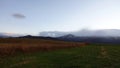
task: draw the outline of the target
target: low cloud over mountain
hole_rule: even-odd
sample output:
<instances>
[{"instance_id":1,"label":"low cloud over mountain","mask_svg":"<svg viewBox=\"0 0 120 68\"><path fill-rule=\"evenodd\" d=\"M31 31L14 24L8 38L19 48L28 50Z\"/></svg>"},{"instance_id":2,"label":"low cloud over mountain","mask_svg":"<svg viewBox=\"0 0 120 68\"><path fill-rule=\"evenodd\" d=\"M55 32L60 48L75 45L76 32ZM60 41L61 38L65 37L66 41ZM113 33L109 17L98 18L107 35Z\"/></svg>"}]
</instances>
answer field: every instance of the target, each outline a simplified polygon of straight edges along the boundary
<instances>
[{"instance_id":1,"label":"low cloud over mountain","mask_svg":"<svg viewBox=\"0 0 120 68\"><path fill-rule=\"evenodd\" d=\"M111 37L116 37L120 36L120 30L116 29L109 29L95 30L88 30L84 29L79 31L73 32L59 32L55 31L49 32L51 31L45 32L40 32L40 36L46 36L44 37L48 36L53 37L58 37L63 36L69 34L71 34L77 36L81 36L79 37L83 36L81 37L86 36L88 37L91 36L95 37L93 36L98 37L109 37L113 36Z\"/></svg>"},{"instance_id":2,"label":"low cloud over mountain","mask_svg":"<svg viewBox=\"0 0 120 68\"><path fill-rule=\"evenodd\" d=\"M11 33L6 33L0 32L0 38L11 37L18 37L23 35Z\"/></svg>"}]
</instances>

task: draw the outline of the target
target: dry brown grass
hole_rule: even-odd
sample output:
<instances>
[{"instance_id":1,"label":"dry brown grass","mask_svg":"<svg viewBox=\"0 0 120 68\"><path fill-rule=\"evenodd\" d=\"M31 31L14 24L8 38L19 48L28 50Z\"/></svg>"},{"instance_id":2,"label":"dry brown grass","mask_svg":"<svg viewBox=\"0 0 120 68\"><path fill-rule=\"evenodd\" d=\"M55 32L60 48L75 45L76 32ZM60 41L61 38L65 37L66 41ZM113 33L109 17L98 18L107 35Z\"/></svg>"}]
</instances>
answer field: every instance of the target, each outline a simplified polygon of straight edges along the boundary
<instances>
[{"instance_id":1,"label":"dry brown grass","mask_svg":"<svg viewBox=\"0 0 120 68\"><path fill-rule=\"evenodd\" d=\"M9 38L7 39L0 39L0 54L1 56L6 55L13 55L19 52L22 53L28 53L42 51L47 51L59 49L67 48L71 48L75 47L84 46L87 44L85 43L71 42L57 41L53 40L55 41L51 40L47 40L37 39L19 39L15 38L17 39L13 38Z\"/></svg>"}]
</instances>

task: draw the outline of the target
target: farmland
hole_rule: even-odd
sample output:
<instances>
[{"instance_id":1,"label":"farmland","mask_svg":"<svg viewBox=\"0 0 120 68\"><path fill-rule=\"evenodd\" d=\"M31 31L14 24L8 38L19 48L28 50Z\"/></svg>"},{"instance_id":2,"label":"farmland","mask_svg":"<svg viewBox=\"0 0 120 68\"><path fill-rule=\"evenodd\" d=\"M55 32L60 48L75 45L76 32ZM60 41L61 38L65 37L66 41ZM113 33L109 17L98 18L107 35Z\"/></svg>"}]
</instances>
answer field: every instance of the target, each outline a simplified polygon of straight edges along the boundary
<instances>
[{"instance_id":1,"label":"farmland","mask_svg":"<svg viewBox=\"0 0 120 68\"><path fill-rule=\"evenodd\" d=\"M69 42L59 41L51 40L33 39L0 39L0 68L120 68L120 48L119 44L90 44L74 42Z\"/></svg>"},{"instance_id":2,"label":"farmland","mask_svg":"<svg viewBox=\"0 0 120 68\"><path fill-rule=\"evenodd\" d=\"M49 51L59 49L71 48L76 47L87 45L84 43L79 43L75 42L77 43L71 42L67 42L61 41L49 40L37 39L33 39L23 38L25 39L21 38L23 39L13 38L9 38L7 39L0 39L0 56L14 55L18 53L18 52L21 53L29 53L34 52L45 51Z\"/></svg>"}]
</instances>

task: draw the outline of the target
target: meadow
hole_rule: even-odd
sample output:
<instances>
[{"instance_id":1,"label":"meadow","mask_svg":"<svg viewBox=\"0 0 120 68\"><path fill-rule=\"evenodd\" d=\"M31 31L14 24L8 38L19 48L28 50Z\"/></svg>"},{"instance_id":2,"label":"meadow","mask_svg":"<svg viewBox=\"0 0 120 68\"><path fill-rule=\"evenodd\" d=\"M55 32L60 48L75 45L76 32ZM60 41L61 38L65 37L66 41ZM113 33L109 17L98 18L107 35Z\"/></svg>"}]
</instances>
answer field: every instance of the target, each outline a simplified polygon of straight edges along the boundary
<instances>
[{"instance_id":1,"label":"meadow","mask_svg":"<svg viewBox=\"0 0 120 68\"><path fill-rule=\"evenodd\" d=\"M120 68L120 48L119 44L90 44L75 42L69 42L59 41L51 40L33 39L13 39L9 38L11 39L0 39L0 68Z\"/></svg>"}]
</instances>

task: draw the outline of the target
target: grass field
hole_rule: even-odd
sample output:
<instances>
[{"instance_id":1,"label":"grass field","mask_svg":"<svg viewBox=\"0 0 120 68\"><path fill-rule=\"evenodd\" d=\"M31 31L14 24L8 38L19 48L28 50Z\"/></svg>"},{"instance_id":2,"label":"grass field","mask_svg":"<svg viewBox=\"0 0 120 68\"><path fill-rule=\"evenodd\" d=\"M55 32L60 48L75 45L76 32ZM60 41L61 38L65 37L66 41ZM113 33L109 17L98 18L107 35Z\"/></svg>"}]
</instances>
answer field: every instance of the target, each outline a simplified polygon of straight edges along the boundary
<instances>
[{"instance_id":1,"label":"grass field","mask_svg":"<svg viewBox=\"0 0 120 68\"><path fill-rule=\"evenodd\" d=\"M18 40L14 39L14 41L9 39L0 39L0 46L2 49L3 47L5 51L5 47L7 47L6 52L3 53L11 53L7 51L9 51L13 52L14 51L17 51L14 53L9 55L9 54L4 55L0 57L0 68L120 68L120 47L119 45L117 46L113 44L95 44L85 45L84 43L84 47L82 43L66 42L59 41L39 40L40 41L33 39L35 40L25 39L20 39ZM36 45L40 44L39 45L39 46L45 44L44 47L49 46L49 45L53 47L49 47L50 50L46 50L47 49L43 48L44 50L42 51L37 50L34 52L33 53L34 47L30 48L33 44ZM26 47L24 51L23 52L15 50L14 49L15 48L14 46L24 46ZM14 47L13 50L13 51L12 51L11 50L10 46ZM62 47L59 50L59 48L61 45ZM30 47L27 46L31 45L30 46ZM36 47L38 47L37 45ZM9 49L10 47L10 50Z\"/></svg>"}]
</instances>

